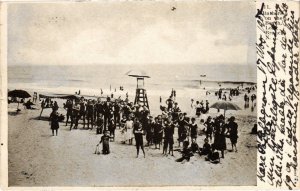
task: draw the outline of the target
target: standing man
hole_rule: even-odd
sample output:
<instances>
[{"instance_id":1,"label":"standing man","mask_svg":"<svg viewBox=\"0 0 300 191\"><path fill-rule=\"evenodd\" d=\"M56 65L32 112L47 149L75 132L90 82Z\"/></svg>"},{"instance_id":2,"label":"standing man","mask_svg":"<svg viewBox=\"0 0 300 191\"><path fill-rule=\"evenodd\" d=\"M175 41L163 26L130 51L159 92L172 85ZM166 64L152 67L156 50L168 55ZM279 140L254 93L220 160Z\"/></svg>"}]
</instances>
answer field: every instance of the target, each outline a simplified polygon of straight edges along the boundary
<instances>
[{"instance_id":1,"label":"standing man","mask_svg":"<svg viewBox=\"0 0 300 191\"><path fill-rule=\"evenodd\" d=\"M94 117L94 105L93 105L91 100L88 100L88 102L86 106L86 113L87 123L87 127L89 130L89 126L91 123L91 129L93 129Z\"/></svg>"},{"instance_id":2,"label":"standing man","mask_svg":"<svg viewBox=\"0 0 300 191\"><path fill-rule=\"evenodd\" d=\"M68 125L69 117L71 122L72 120L72 115L73 105L72 100L68 99L64 107L66 110L67 111L66 116L67 117L66 122L66 127Z\"/></svg>"},{"instance_id":3,"label":"standing man","mask_svg":"<svg viewBox=\"0 0 300 191\"><path fill-rule=\"evenodd\" d=\"M74 129L77 129L78 125L79 117L79 112L80 108L79 104L77 100L75 100L75 103L72 108L71 118L70 131L72 130L72 129L74 123Z\"/></svg>"},{"instance_id":4,"label":"standing man","mask_svg":"<svg viewBox=\"0 0 300 191\"><path fill-rule=\"evenodd\" d=\"M112 106L110 100L111 100L110 97L107 97L107 101L104 103L103 107L104 123L104 131L108 130L106 128L109 121L112 116Z\"/></svg>"},{"instance_id":5,"label":"standing man","mask_svg":"<svg viewBox=\"0 0 300 191\"><path fill-rule=\"evenodd\" d=\"M86 112L86 105L84 99L84 97L81 97L80 104L79 102L80 107L79 112L79 116L78 120L82 118L83 122L83 128L85 128L85 124Z\"/></svg>"}]
</instances>

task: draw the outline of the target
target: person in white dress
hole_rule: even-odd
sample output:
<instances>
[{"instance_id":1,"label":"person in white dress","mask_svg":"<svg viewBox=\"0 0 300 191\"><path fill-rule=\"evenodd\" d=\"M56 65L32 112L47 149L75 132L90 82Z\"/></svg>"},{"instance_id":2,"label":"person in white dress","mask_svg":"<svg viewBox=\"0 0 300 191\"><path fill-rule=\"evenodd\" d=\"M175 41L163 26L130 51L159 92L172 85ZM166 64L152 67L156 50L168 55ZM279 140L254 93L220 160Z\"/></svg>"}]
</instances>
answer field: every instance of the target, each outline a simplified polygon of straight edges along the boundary
<instances>
[{"instance_id":1,"label":"person in white dress","mask_svg":"<svg viewBox=\"0 0 300 191\"><path fill-rule=\"evenodd\" d=\"M128 117L130 118L126 121L125 125L126 131L125 135L126 133L126 140L124 141L128 140L130 145L131 143L132 145L132 141L134 137L133 130L133 121L131 117Z\"/></svg>"}]
</instances>

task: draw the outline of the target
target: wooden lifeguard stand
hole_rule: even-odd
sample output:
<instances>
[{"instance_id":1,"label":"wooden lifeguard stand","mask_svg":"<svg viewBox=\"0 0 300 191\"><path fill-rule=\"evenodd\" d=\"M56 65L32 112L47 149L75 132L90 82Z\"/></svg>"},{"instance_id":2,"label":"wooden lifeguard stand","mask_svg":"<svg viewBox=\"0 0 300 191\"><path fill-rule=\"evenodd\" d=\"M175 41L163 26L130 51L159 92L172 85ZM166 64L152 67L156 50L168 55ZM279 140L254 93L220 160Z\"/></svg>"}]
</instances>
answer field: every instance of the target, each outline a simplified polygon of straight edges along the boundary
<instances>
[{"instance_id":1,"label":"wooden lifeguard stand","mask_svg":"<svg viewBox=\"0 0 300 191\"><path fill-rule=\"evenodd\" d=\"M137 79L137 83L136 94L134 104L141 104L142 106L146 106L149 110L149 107L147 95L144 82L145 77L146 78L151 78L145 72L141 71L130 71L126 73L128 74L127 75L131 77L135 77Z\"/></svg>"}]
</instances>

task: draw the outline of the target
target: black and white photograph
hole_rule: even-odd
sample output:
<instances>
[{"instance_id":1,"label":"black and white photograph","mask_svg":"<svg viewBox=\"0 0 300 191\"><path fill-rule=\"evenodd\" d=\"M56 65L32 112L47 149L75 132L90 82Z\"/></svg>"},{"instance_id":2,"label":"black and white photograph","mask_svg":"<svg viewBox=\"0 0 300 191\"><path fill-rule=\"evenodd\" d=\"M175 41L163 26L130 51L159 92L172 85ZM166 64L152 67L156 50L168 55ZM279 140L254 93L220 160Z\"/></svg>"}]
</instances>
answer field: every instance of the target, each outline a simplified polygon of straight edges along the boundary
<instances>
[{"instance_id":1,"label":"black and white photograph","mask_svg":"<svg viewBox=\"0 0 300 191\"><path fill-rule=\"evenodd\" d=\"M8 133L8 187L93 187L170 186L257 186L257 95L256 28L255 15L257 10L254 2L158 1L102 1L104 2L65 3L12 3L7 5L7 93Z\"/></svg>"}]
</instances>

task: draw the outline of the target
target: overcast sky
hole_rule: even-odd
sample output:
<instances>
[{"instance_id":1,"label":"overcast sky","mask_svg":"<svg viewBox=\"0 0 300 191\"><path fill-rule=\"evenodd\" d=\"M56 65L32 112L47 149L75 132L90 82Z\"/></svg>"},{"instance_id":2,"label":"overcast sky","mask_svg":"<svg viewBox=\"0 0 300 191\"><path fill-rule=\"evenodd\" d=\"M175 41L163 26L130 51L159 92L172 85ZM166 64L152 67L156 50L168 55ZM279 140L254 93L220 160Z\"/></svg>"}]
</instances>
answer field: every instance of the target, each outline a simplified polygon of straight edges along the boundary
<instances>
[{"instance_id":1,"label":"overcast sky","mask_svg":"<svg viewBox=\"0 0 300 191\"><path fill-rule=\"evenodd\" d=\"M122 2L104 3L95 3L25 4L9 4L8 15L8 65L23 64L99 64L104 63L127 64L147 64L182 63L205 64L211 63L226 64L254 64L255 60L255 8L254 3L248 2L176 2L169 3L165 2ZM177 7L173 12L172 7Z\"/></svg>"}]
</instances>

